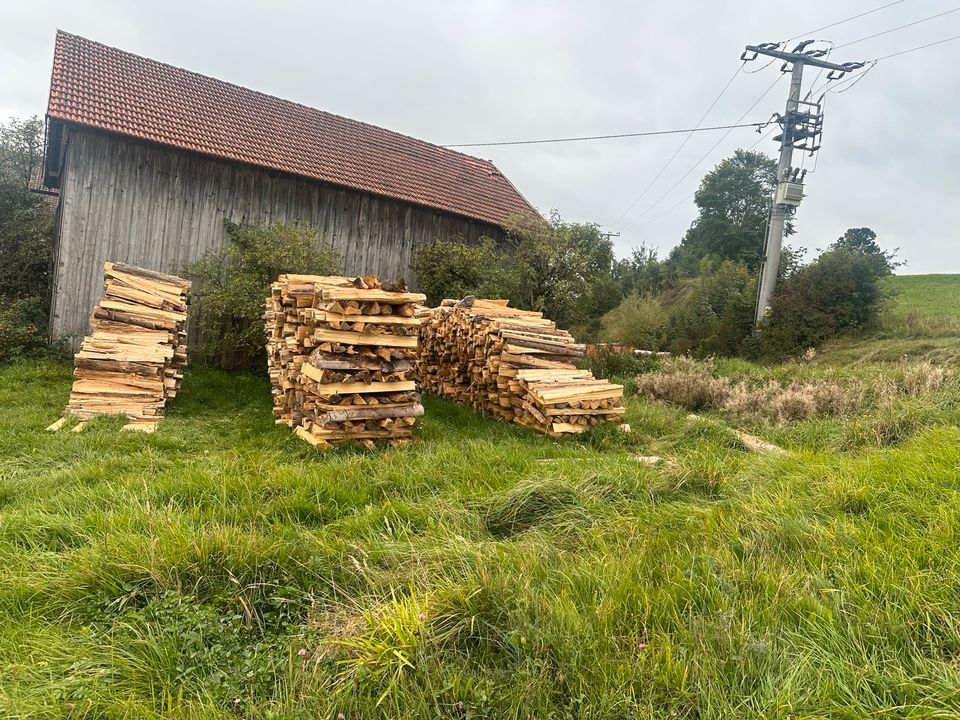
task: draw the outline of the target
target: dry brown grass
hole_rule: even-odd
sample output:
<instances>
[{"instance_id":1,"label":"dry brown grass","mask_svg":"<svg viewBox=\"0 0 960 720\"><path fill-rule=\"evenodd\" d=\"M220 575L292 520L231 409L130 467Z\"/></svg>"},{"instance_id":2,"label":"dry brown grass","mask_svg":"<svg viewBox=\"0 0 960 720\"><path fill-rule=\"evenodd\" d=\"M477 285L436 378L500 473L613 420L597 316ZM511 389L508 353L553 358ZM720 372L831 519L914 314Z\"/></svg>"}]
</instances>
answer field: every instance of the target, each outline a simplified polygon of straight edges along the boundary
<instances>
[{"instance_id":1,"label":"dry brown grass","mask_svg":"<svg viewBox=\"0 0 960 720\"><path fill-rule=\"evenodd\" d=\"M714 375L715 367L711 361L697 361L687 358L672 359L660 372L641 375L635 379L638 394L685 408L691 411L716 410L744 420L764 420L785 423L820 417L849 415L871 407L887 407L900 398L925 396L938 390L948 378L947 370L928 362L901 362L869 381L848 379L842 382L826 378L821 381L797 381L784 384L775 380L740 379Z\"/></svg>"},{"instance_id":2,"label":"dry brown grass","mask_svg":"<svg viewBox=\"0 0 960 720\"><path fill-rule=\"evenodd\" d=\"M334 605L322 608L311 617L310 627L311 633L316 639L316 646L309 649L311 657L317 661L330 657L336 658L345 655L344 642L356 637L367 629L367 620L362 611L355 607Z\"/></svg>"}]
</instances>

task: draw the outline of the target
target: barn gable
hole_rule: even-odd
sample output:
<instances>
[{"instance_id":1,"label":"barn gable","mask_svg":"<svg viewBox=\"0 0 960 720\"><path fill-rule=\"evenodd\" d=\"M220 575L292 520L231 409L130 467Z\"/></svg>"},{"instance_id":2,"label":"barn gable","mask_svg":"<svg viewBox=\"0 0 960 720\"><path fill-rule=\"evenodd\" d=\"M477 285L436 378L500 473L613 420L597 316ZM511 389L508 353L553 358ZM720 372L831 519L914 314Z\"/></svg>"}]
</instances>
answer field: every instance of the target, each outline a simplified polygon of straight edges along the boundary
<instances>
[{"instance_id":1,"label":"barn gable","mask_svg":"<svg viewBox=\"0 0 960 720\"><path fill-rule=\"evenodd\" d=\"M126 52L61 31L57 34L47 116L52 121L65 121L202 154L292 174L500 225L512 214L532 212L530 205L492 163L388 130L284 100ZM57 185L59 139L53 136L46 171L47 185Z\"/></svg>"},{"instance_id":2,"label":"barn gable","mask_svg":"<svg viewBox=\"0 0 960 720\"><path fill-rule=\"evenodd\" d=\"M373 273L413 281L411 262L416 246L441 237L503 237L503 226L511 216L535 211L491 163L395 133L215 80L61 32L57 37L48 114L48 134L43 179L45 186L58 189L60 201L54 255L50 339L77 345L100 290L102 262L110 259L173 274L182 273L185 265L227 242L222 223L306 222L321 228L325 240L341 251L347 273Z\"/></svg>"}]
</instances>

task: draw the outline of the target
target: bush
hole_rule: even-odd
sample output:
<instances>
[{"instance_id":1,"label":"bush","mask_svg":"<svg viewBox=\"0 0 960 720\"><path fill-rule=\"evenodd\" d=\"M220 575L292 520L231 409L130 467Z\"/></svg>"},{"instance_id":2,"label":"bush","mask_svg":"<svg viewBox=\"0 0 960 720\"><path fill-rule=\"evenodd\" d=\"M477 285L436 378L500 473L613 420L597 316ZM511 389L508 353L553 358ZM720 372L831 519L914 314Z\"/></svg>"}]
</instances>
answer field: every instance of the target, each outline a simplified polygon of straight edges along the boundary
<instances>
[{"instance_id":1,"label":"bush","mask_svg":"<svg viewBox=\"0 0 960 720\"><path fill-rule=\"evenodd\" d=\"M616 307L605 314L600 321L601 328L600 335L602 341L626 345L633 348L652 349L659 346L663 329L667 323L667 314L657 299L650 297L643 297L637 294L631 294Z\"/></svg>"},{"instance_id":2,"label":"bush","mask_svg":"<svg viewBox=\"0 0 960 720\"><path fill-rule=\"evenodd\" d=\"M34 299L7 300L0 309L0 363L35 356L47 351L46 334L47 317L44 311L47 303L41 303Z\"/></svg>"},{"instance_id":3,"label":"bush","mask_svg":"<svg viewBox=\"0 0 960 720\"><path fill-rule=\"evenodd\" d=\"M727 260L715 266L705 261L701 266L701 275L689 281L666 304L671 310L666 332L671 341L668 347L676 355L690 354L700 357L711 355L735 355L743 349L752 332L756 286L756 277L744 266Z\"/></svg>"},{"instance_id":4,"label":"bush","mask_svg":"<svg viewBox=\"0 0 960 720\"><path fill-rule=\"evenodd\" d=\"M722 407L731 391L731 382L726 378L717 378L712 375L710 366L685 358L676 358L661 372L642 375L636 378L637 393L680 406L690 411L710 410Z\"/></svg>"},{"instance_id":5,"label":"bush","mask_svg":"<svg viewBox=\"0 0 960 720\"><path fill-rule=\"evenodd\" d=\"M876 322L887 295L879 282L889 271L885 263L861 252L840 247L822 253L814 262L800 269L782 283L772 299L770 317L762 333L762 351L768 356L780 358L796 353L800 349L816 346L845 332L867 328Z\"/></svg>"},{"instance_id":6,"label":"bush","mask_svg":"<svg viewBox=\"0 0 960 720\"><path fill-rule=\"evenodd\" d=\"M661 362L654 356L639 356L630 351L603 348L583 357L576 365L582 369L589 369L596 378L618 378L623 379L650 372L659 368Z\"/></svg>"},{"instance_id":7,"label":"bush","mask_svg":"<svg viewBox=\"0 0 960 720\"><path fill-rule=\"evenodd\" d=\"M611 273L613 266L612 242L602 235L598 226L587 223L566 223L554 212L548 222L537 216L515 216L508 219L508 240L499 244L487 238L476 244L468 244L459 239L436 240L417 249L414 265L418 286L428 297L428 302L435 304L445 298L461 298L469 293L479 297L508 299L514 307L540 311L564 328L576 323L589 334L593 333L599 317L617 304L622 296L621 284Z\"/></svg>"},{"instance_id":8,"label":"bush","mask_svg":"<svg viewBox=\"0 0 960 720\"><path fill-rule=\"evenodd\" d=\"M482 238L478 244L470 245L456 239L440 239L418 248L414 260L414 268L419 290L427 295L427 302L433 306L438 305L444 298L460 299L470 294L483 298L509 298L515 293L515 278L503 268L504 263L495 241L489 238Z\"/></svg>"},{"instance_id":9,"label":"bush","mask_svg":"<svg viewBox=\"0 0 960 720\"><path fill-rule=\"evenodd\" d=\"M695 411L720 411L740 420L785 423L824 417L861 415L864 411L876 408L885 410L904 400L924 398L936 392L954 377L951 373L928 362L902 362L865 380L848 380L839 382L831 376L821 376L793 381L755 378L749 366L732 376L717 376L717 365L711 361L698 361L687 358L674 358L664 362L661 370L638 376L635 381L638 394Z\"/></svg>"},{"instance_id":10,"label":"bush","mask_svg":"<svg viewBox=\"0 0 960 720\"><path fill-rule=\"evenodd\" d=\"M320 231L309 225L276 223L269 226L242 226L226 222L229 243L222 248L208 253L184 269L184 273L195 281L191 314L199 330L199 340L191 350L191 357L202 364L216 365L230 369L253 367L264 362L263 304L270 291L270 284L282 273L321 274L334 274L341 271L339 254L333 248L323 244Z\"/></svg>"},{"instance_id":11,"label":"bush","mask_svg":"<svg viewBox=\"0 0 960 720\"><path fill-rule=\"evenodd\" d=\"M518 282L515 295L510 296L515 306L531 310L540 310L562 328L600 316L620 302L620 294L616 282L609 282L614 263L612 241L601 234L599 226L591 223L566 223L554 210L547 223L538 217L526 216L511 218L507 225L511 244L508 263L515 271Z\"/></svg>"}]
</instances>

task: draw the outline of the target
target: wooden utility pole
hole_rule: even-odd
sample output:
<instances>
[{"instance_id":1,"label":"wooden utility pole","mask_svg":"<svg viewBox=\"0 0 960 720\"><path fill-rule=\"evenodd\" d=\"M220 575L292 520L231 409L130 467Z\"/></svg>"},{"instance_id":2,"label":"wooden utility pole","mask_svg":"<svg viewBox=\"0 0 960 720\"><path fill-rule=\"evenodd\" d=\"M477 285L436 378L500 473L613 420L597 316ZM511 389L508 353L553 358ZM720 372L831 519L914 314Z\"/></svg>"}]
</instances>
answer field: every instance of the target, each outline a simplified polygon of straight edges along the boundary
<instances>
[{"instance_id":1,"label":"wooden utility pole","mask_svg":"<svg viewBox=\"0 0 960 720\"><path fill-rule=\"evenodd\" d=\"M748 45L740 59L751 62L761 55L783 60L782 72L791 71L791 81L785 112L778 120L783 130L780 136L780 153L777 172L777 181L766 241L765 256L762 265L755 320L759 327L768 314L770 299L775 289L778 275L782 243L789 208L798 205L803 196L802 176L792 168L793 149L802 149L812 154L819 149L819 138L822 131L822 114L819 102L800 102L804 66L809 65L829 70L828 80L838 79L848 72L865 66L863 62L832 63L822 59L828 51L817 49L805 50L813 41L800 42L790 53L780 49L780 44L765 43L760 45Z\"/></svg>"}]
</instances>

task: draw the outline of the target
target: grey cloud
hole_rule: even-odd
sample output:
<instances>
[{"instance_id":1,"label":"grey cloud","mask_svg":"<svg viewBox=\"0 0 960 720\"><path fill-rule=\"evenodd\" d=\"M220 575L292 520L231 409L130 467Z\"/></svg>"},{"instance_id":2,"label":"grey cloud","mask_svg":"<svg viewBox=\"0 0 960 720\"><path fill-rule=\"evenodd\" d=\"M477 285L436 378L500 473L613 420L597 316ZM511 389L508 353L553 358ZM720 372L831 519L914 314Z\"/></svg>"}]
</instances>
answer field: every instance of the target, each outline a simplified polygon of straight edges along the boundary
<instances>
[{"instance_id":1,"label":"grey cloud","mask_svg":"<svg viewBox=\"0 0 960 720\"><path fill-rule=\"evenodd\" d=\"M839 3L815 0L796 7L764 2L536 2L529 0L385 2L206 2L127 3L102 0L0 5L0 115L44 113L55 27L166 62L436 142L463 142L606 133L690 126L736 69L744 43L780 39L883 4L878 0ZM850 92L828 96L824 146L799 214L793 244L820 248L851 225L871 225L887 247L900 246L912 272L960 272L960 254L952 215L960 180L953 166L959 82L947 64L960 48L960 42L884 61ZM496 162L530 200L545 212L555 207L568 219L596 222L622 234L616 245L621 254L643 241L667 252L680 238L696 212L690 201L652 223L660 214L692 194L703 174L736 148L752 145L758 138L748 130L736 130L661 204L647 210L719 137L711 132L694 136L671 167L633 210L620 217L682 141L680 136L562 145L470 149ZM960 33L960 13L836 51L841 59L870 58ZM817 35L844 42L948 9L944 2L912 0ZM759 73L739 76L705 122L717 125L734 121L776 77L776 64ZM746 119L761 120L782 109L787 87L783 82ZM757 148L774 154L773 141Z\"/></svg>"}]
</instances>

